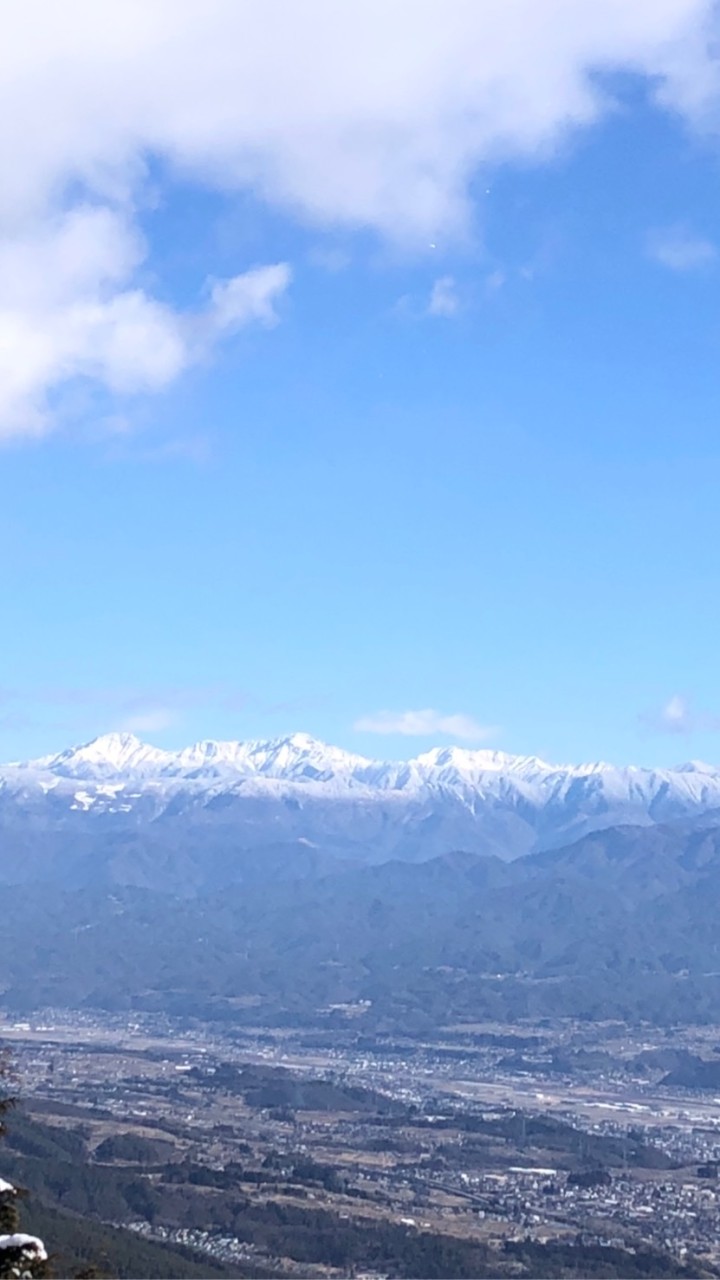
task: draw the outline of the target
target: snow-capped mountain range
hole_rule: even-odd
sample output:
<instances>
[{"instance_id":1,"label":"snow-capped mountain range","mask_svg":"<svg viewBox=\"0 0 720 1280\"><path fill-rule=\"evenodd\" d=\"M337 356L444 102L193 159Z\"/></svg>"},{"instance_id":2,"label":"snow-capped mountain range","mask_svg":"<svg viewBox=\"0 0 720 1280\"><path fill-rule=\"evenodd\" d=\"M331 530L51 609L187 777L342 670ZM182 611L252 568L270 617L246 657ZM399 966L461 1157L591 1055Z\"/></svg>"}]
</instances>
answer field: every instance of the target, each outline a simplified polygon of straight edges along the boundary
<instances>
[{"instance_id":1,"label":"snow-capped mountain range","mask_svg":"<svg viewBox=\"0 0 720 1280\"><path fill-rule=\"evenodd\" d=\"M56 754L0 767L0 776L4 782L47 774L63 780L85 779L96 782L108 779L128 784L148 780L180 780L201 786L242 779L274 779L289 783L316 783L384 790L414 790L443 786L460 791L490 789L502 779L522 780L528 787L556 787L563 781L570 783L593 778L602 780L603 790L637 799L651 797L668 788L692 803L705 803L707 796L720 795L720 768L696 760L666 769L615 766L602 762L573 765L552 765L536 757L513 755L497 751L453 747L435 748L408 761L396 762L371 759L328 745L304 733L269 740L233 741L204 740L174 752L150 746L131 733L108 733L80 746L72 746Z\"/></svg>"},{"instance_id":2,"label":"snow-capped mountain range","mask_svg":"<svg viewBox=\"0 0 720 1280\"><path fill-rule=\"evenodd\" d=\"M456 850L494 854L506 859L565 844L591 831L624 824L703 820L720 808L720 769L694 761L672 769L622 768L604 763L555 766L536 758L455 747L436 748L403 763L372 760L327 745L302 733L262 742L204 742L173 752L146 745L133 735L118 732L44 758L0 767L0 877L9 880L47 874L50 862L57 877L153 885L161 861L164 879L181 888L234 877L249 855L281 859L286 873L309 857L356 862L419 861Z\"/></svg>"}]
</instances>

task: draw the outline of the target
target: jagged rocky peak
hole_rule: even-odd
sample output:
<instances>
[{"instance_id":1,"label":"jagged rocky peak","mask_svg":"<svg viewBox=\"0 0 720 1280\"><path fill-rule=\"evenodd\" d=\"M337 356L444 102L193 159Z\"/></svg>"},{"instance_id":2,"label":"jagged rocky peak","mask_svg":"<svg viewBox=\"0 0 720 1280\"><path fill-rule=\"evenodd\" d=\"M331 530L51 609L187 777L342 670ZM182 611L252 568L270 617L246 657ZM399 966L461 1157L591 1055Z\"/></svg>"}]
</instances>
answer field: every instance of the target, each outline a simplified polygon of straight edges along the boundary
<instances>
[{"instance_id":1,"label":"jagged rocky peak","mask_svg":"<svg viewBox=\"0 0 720 1280\"><path fill-rule=\"evenodd\" d=\"M368 759L300 732L267 740L235 741L205 740L173 753L144 743L132 733L118 732L20 766L7 766L2 775L12 785L31 785L34 777L46 791L54 783L81 779L89 784L126 784L169 797L181 787L192 793L216 793L218 788L279 794L283 787L324 788L328 799L345 794L383 805L390 795L437 805L442 797L473 808L494 798L503 804L532 804L540 810L550 804L562 808L562 825L599 819L601 813L619 820L670 818L720 805L720 770L697 762L666 770L615 767L603 763L553 765L533 756L518 756L499 751L452 746L436 747L409 760L396 762Z\"/></svg>"},{"instance_id":2,"label":"jagged rocky peak","mask_svg":"<svg viewBox=\"0 0 720 1280\"><path fill-rule=\"evenodd\" d=\"M176 752L162 750L144 743L131 732L115 732L103 735L89 742L25 763L24 768L51 772L68 777L107 777L111 775L176 778L187 774L215 776L224 772L290 779L301 777L350 777L355 773L367 771L374 763L360 756L326 744L305 733L296 733L275 739L242 741L204 740Z\"/></svg>"},{"instance_id":3,"label":"jagged rocky peak","mask_svg":"<svg viewBox=\"0 0 720 1280\"><path fill-rule=\"evenodd\" d=\"M69 776L92 776L96 774L117 774L140 771L145 773L155 771L171 758L171 754L146 744L130 732L112 732L100 736L85 744L69 748L59 753L31 762L32 766Z\"/></svg>"},{"instance_id":4,"label":"jagged rocky peak","mask_svg":"<svg viewBox=\"0 0 720 1280\"><path fill-rule=\"evenodd\" d=\"M699 760L691 760L676 766L672 772L681 773L707 775L711 777L718 777L720 770L718 766Z\"/></svg>"},{"instance_id":5,"label":"jagged rocky peak","mask_svg":"<svg viewBox=\"0 0 720 1280\"><path fill-rule=\"evenodd\" d=\"M454 849L496 853L504 859L577 839L591 830L620 825L693 820L720 811L720 770L695 762L672 769L625 768L603 764L553 765L535 757L455 746L437 747L407 761L370 760L301 733L247 742L205 740L173 753L144 743L133 734L120 731L23 765L13 764L0 769L0 810L23 824L31 811L34 822L67 823L74 829L87 819L97 828L105 814L136 829L166 815L177 826L186 814L197 839L198 823L224 823L236 847L302 841L322 849L349 851L363 860L396 857L417 861Z\"/></svg>"},{"instance_id":6,"label":"jagged rocky peak","mask_svg":"<svg viewBox=\"0 0 720 1280\"><path fill-rule=\"evenodd\" d=\"M423 768L455 770L459 773L469 775L487 772L495 773L528 771L537 772L552 772L554 767L535 757L518 756L496 750L463 748L455 746L433 748L415 758L413 763Z\"/></svg>"},{"instance_id":7,"label":"jagged rocky peak","mask_svg":"<svg viewBox=\"0 0 720 1280\"><path fill-rule=\"evenodd\" d=\"M260 776L288 781L313 780L331 782L341 785L353 785L363 777L372 766L372 762L362 757L325 743L306 734L296 733L283 738L248 743L248 760L253 770Z\"/></svg>"}]
</instances>

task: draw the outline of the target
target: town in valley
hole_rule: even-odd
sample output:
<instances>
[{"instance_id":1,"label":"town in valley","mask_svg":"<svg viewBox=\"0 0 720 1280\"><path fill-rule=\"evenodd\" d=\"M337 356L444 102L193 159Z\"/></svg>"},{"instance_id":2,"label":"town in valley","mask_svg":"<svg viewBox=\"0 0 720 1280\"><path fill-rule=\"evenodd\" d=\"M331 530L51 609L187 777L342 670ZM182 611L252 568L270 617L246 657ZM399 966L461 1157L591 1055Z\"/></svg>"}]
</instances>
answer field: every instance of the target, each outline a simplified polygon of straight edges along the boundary
<instances>
[{"instance_id":1,"label":"town in valley","mask_svg":"<svg viewBox=\"0 0 720 1280\"><path fill-rule=\"evenodd\" d=\"M5 1014L0 1030L22 1085L23 1104L9 1130L4 1156L11 1174L46 1202L212 1263L220 1274L290 1276L413 1275L424 1257L457 1274L563 1274L583 1252L588 1274L627 1275L634 1258L652 1274L720 1275L720 1027L668 1029L547 1019L539 1024L454 1024L430 1039L359 1031L362 1010L349 1006L328 1011L326 1023L308 1027L228 1027L149 1014L131 1016L49 1009L32 1016ZM92 1169L93 1193L86 1189L87 1168Z\"/></svg>"}]
</instances>

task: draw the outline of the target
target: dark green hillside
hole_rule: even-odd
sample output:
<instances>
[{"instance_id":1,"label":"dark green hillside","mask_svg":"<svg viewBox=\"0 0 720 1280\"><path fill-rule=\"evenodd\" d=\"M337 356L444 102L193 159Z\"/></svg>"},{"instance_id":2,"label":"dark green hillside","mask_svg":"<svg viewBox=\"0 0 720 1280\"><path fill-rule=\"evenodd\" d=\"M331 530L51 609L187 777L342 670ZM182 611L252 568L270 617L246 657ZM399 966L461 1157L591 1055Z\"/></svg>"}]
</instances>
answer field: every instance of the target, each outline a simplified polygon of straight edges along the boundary
<instances>
[{"instance_id":1,"label":"dark green hillside","mask_svg":"<svg viewBox=\"0 0 720 1280\"><path fill-rule=\"evenodd\" d=\"M15 1011L46 1006L94 1007L118 1011L137 1009L209 1018L306 1024L343 1019L328 1006L364 1001L355 1024L358 1030L427 1030L448 1019L557 1017L648 1019L657 1023L720 1020L720 935L716 926L720 887L720 827L684 827L619 828L594 834L566 848L504 864L496 858L455 853L420 864L393 862L294 879L289 874L210 896L181 897L140 889L15 888L13 916L7 922L3 1004ZM43 935L27 934L23 923L30 911L43 913Z\"/></svg>"},{"instance_id":2,"label":"dark green hillside","mask_svg":"<svg viewBox=\"0 0 720 1280\"><path fill-rule=\"evenodd\" d=\"M42 1204L35 1196L26 1213L27 1229L41 1236L49 1245L55 1271L60 1276L74 1276L88 1269L96 1270L100 1275L121 1280L186 1280L219 1277L238 1277L238 1269L227 1269L207 1258L190 1251L144 1239L132 1232L107 1226L88 1218L80 1218Z\"/></svg>"}]
</instances>

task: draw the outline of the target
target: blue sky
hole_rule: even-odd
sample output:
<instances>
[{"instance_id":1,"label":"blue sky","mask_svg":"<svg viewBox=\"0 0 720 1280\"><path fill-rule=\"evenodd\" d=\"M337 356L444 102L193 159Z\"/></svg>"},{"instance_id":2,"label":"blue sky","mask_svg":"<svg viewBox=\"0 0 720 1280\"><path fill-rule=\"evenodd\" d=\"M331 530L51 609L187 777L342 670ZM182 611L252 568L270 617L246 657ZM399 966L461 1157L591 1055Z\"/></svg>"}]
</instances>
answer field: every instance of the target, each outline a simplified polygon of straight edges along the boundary
<instances>
[{"instance_id":1,"label":"blue sky","mask_svg":"<svg viewBox=\"0 0 720 1280\"><path fill-rule=\"evenodd\" d=\"M712 114L720 86L709 76L700 105L688 93L705 64L696 44L709 6L668 1L629 34L608 1L605 24L558 52L550 37L538 60L565 59L576 81L556 103L518 97L530 119L510 144L507 121L472 137L450 175L440 160L395 161L396 107L389 102L378 159L297 131L291 94L283 146L259 172L217 177L213 118L180 165L169 142L145 144L139 175L114 139L136 108L131 96L88 142L68 108L60 186L43 154L0 230L0 334L11 351L0 371L10 391L0 393L0 533L4 547L0 757L23 758L121 727L168 747L207 737L266 737L300 729L368 754L402 757L450 740L561 760L599 758L650 763L719 758L720 688L717 647L720 358L718 169L720 145ZM408 90L399 155L488 106L470 66L464 100L428 116ZM233 7L210 4L197 60L212 59ZM170 74L173 54L142 46L127 55ZM346 89L338 76L313 110L337 111ZM477 7L454 10L460 48ZM63 79L47 90L46 113L66 97ZM223 164L246 154L234 135L224 143ZM328 16L309 3L310 24ZM596 78L607 45L612 65ZM92 47L94 71L108 51ZM423 205L427 171L436 187Z\"/></svg>"}]
</instances>

